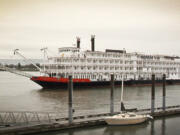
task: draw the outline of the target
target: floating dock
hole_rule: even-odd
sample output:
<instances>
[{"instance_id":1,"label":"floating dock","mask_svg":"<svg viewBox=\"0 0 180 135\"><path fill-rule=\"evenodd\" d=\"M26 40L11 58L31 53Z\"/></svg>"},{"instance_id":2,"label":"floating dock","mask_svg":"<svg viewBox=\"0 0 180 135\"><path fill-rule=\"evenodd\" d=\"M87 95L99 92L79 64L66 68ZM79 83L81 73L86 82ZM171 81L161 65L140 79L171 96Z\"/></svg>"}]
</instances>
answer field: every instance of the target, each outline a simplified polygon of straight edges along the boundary
<instances>
[{"instance_id":1,"label":"floating dock","mask_svg":"<svg viewBox=\"0 0 180 135\"><path fill-rule=\"evenodd\" d=\"M102 114L99 114L83 116L79 116L73 117L73 123L70 124L68 118L57 118L53 120L39 123L30 123L30 122L27 124L21 125L14 123L14 125L8 125L4 123L4 125L1 125L0 132L0 134L7 135L22 135L29 134L42 133L46 132L59 131L69 129L81 128L95 126L103 125L107 125L104 120L103 118L112 114L110 113L106 113ZM168 116L180 114L180 105L176 105L178 106L170 106L166 107L166 111L162 110L163 108L157 108L153 109L155 110L153 114L151 113L151 109L147 109L135 110L133 111L139 114L149 114L153 116L154 118ZM120 112L117 112L113 114L117 114Z\"/></svg>"}]
</instances>

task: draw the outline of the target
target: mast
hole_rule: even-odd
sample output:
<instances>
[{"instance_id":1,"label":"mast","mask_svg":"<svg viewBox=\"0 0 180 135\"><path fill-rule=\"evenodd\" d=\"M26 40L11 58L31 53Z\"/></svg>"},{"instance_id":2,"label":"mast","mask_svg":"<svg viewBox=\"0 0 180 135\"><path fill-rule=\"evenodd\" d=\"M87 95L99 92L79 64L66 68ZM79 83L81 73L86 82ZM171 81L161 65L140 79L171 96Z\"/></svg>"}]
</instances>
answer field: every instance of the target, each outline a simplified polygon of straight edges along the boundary
<instances>
[{"instance_id":1,"label":"mast","mask_svg":"<svg viewBox=\"0 0 180 135\"><path fill-rule=\"evenodd\" d=\"M125 62L125 58L124 53L125 53L125 49L123 47L123 58L122 71L123 71L122 74L122 79L121 83L122 81L121 86L121 97L120 102L121 106L120 111L125 111L125 108L123 103L123 99L124 85L124 75L125 67L124 66Z\"/></svg>"},{"instance_id":2,"label":"mast","mask_svg":"<svg viewBox=\"0 0 180 135\"><path fill-rule=\"evenodd\" d=\"M45 47L39 50L43 51L44 57L43 68L44 74L45 72L45 56L47 52L46 53L47 47Z\"/></svg>"}]
</instances>

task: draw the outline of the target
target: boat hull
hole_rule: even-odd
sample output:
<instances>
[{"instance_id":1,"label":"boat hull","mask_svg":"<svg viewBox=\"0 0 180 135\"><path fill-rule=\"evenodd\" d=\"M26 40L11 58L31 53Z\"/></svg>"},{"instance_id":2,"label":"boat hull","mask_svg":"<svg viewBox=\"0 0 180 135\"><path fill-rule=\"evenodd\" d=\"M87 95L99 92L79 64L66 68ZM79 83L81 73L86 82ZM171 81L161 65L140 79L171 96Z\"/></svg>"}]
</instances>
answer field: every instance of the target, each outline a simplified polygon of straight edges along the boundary
<instances>
[{"instance_id":1,"label":"boat hull","mask_svg":"<svg viewBox=\"0 0 180 135\"><path fill-rule=\"evenodd\" d=\"M148 118L146 117L142 117L144 118L130 119L115 119L111 118L113 119L110 118L105 120L106 121L108 125L130 125L139 124L144 122L147 121Z\"/></svg>"},{"instance_id":2,"label":"boat hull","mask_svg":"<svg viewBox=\"0 0 180 135\"><path fill-rule=\"evenodd\" d=\"M47 76L46 79L45 79L41 77L33 77L30 79L44 88L51 89L55 89L59 88L66 89L68 88L68 81L69 80L65 79L52 78L52 76L50 80ZM106 87L110 86L110 81L91 81L87 79L74 79L73 82L73 87L76 88L100 87ZM151 85L152 81L150 80L127 80L129 81L124 81L124 85L127 86L142 86ZM172 85L173 84L180 84L180 80L179 79L177 80L166 80L166 84ZM162 84L162 80L156 80L156 84L158 85ZM121 85L121 81L115 81L115 85Z\"/></svg>"}]
</instances>

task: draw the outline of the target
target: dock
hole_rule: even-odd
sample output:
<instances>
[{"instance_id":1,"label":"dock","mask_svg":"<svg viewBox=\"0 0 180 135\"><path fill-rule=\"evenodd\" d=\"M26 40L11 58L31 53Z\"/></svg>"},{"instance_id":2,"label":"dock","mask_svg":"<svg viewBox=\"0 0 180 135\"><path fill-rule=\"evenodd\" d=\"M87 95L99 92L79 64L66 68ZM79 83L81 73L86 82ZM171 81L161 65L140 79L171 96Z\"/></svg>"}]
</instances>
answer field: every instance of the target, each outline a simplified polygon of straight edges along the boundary
<instances>
[{"instance_id":1,"label":"dock","mask_svg":"<svg viewBox=\"0 0 180 135\"><path fill-rule=\"evenodd\" d=\"M92 115L80 116L73 117L73 123L69 123L69 118L55 118L54 120L52 116L51 118L51 114L47 114L49 115L49 119L36 121L22 121L18 123L18 121L14 122L15 123L9 121L6 123L1 124L0 130L0 134L7 135L23 135L28 134L41 133L55 131L59 131L69 129L81 128L94 126L107 125L104 120L104 117L109 116L112 114L110 113L104 113L100 114L96 114ZM165 112L162 107L157 108L153 109L156 111L152 114L151 113L151 108L147 109L136 110L132 111L135 112L139 114L149 114L153 116L155 118L167 116L177 115L180 114L180 105L176 105L178 106L167 106ZM116 112L113 114L117 114L120 112ZM20 112L18 113L22 113L24 112ZM1 115L1 111L0 113Z\"/></svg>"}]
</instances>

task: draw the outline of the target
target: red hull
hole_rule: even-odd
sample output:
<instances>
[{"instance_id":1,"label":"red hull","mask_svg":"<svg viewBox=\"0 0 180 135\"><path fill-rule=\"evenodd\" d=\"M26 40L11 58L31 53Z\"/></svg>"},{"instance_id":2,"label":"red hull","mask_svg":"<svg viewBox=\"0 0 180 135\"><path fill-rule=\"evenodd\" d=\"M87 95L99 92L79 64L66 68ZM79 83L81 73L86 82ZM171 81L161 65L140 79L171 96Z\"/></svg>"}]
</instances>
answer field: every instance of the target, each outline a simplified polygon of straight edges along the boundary
<instances>
[{"instance_id":1,"label":"red hull","mask_svg":"<svg viewBox=\"0 0 180 135\"><path fill-rule=\"evenodd\" d=\"M38 77L32 77L31 80L33 81L37 81L50 82L54 82L67 83L69 79L67 78L61 78L49 77L42 76ZM75 79L77 78L73 79L73 82L92 82L88 79Z\"/></svg>"},{"instance_id":2,"label":"red hull","mask_svg":"<svg viewBox=\"0 0 180 135\"><path fill-rule=\"evenodd\" d=\"M58 78L52 77L38 76L36 77L32 77L31 80L35 82L44 88L52 89L55 88L60 88L67 89L68 85L68 78ZM89 79L73 79L73 84L74 88L79 88L94 87L101 86L105 87L106 86L110 86L110 81L92 81ZM129 86L140 86L151 85L152 81L150 80L126 80L128 81L124 81L124 85ZM166 80L166 83L169 84L180 84L180 80L179 79L177 80ZM162 84L162 80L156 80L156 84ZM115 81L115 85L121 85L121 81Z\"/></svg>"}]
</instances>

